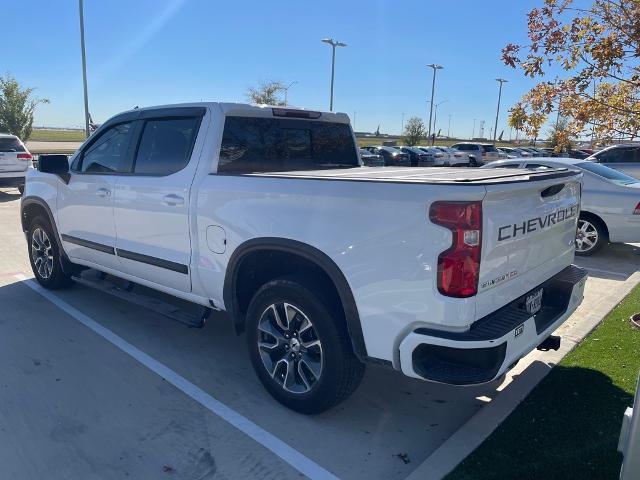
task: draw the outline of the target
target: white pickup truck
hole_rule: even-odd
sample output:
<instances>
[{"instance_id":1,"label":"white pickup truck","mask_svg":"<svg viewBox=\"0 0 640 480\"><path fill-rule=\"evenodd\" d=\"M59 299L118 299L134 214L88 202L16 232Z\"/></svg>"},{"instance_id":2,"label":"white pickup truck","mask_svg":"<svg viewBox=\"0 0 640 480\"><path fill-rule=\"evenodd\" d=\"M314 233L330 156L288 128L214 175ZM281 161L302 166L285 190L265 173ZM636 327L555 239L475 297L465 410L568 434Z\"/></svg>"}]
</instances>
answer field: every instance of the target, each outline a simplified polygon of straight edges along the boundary
<instances>
[{"instance_id":1,"label":"white pickup truck","mask_svg":"<svg viewBox=\"0 0 640 480\"><path fill-rule=\"evenodd\" d=\"M71 156L41 156L38 170L29 171L20 212L35 278L46 288L68 287L81 268L88 267L227 313L237 332L245 331L250 356L260 381L277 400L297 411L316 414L337 404L357 388L367 363L384 364L417 379L457 385L479 384L496 379L538 345L553 346L549 336L581 303L587 273L573 265L575 233L580 201L580 174L565 170L543 171L392 167L362 167L347 115L226 103L200 103L129 110L108 120Z\"/></svg>"}]
</instances>

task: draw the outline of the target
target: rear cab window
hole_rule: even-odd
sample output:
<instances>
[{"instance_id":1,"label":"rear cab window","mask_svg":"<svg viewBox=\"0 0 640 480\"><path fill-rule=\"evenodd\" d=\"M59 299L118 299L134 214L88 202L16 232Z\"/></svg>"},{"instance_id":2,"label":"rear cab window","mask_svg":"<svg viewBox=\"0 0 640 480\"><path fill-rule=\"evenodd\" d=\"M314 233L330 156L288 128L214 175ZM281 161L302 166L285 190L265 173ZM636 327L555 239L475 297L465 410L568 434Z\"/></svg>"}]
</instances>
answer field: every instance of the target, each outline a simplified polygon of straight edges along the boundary
<instances>
[{"instance_id":1,"label":"rear cab window","mask_svg":"<svg viewBox=\"0 0 640 480\"><path fill-rule=\"evenodd\" d=\"M234 174L302 170L312 170L328 168L360 167L360 162L352 134L348 124L310 120L228 116L225 120L223 135L218 166L218 173Z\"/></svg>"}]
</instances>

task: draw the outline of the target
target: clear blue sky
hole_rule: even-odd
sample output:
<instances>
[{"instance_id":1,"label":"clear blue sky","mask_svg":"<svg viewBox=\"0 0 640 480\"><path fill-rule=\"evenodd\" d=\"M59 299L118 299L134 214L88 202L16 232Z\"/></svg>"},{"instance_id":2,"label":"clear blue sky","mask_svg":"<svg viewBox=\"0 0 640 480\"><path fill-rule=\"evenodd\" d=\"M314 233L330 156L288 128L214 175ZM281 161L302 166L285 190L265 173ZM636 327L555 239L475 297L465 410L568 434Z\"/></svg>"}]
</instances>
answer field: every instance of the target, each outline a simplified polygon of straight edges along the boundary
<instances>
[{"instance_id":1,"label":"clear blue sky","mask_svg":"<svg viewBox=\"0 0 640 480\"><path fill-rule=\"evenodd\" d=\"M498 87L494 79L500 75L511 82L505 85L498 131L504 128L507 139L506 111L533 83L500 61L501 48L509 41L526 41L526 13L542 0L482 0L435 1L429 0L311 1L115 0L84 0L90 110L97 123L116 113L136 106L205 100L244 101L247 87L268 79L299 82L289 90L289 103L307 108L328 109L331 47L319 41L324 37L333 37L349 45L337 50L334 110L356 115L355 129L399 133L402 119L417 115L427 121L432 71L424 66L435 61L445 67L437 76L436 103L447 99L438 109L438 127L446 135L449 114L452 119L452 135L470 136L474 118L486 121L486 136L494 121ZM37 109L36 126L81 126L83 121L82 85L77 1L32 0L28 2L5 1L2 5L3 19L0 73L10 73L25 85L36 87L36 94L52 102Z\"/></svg>"}]
</instances>

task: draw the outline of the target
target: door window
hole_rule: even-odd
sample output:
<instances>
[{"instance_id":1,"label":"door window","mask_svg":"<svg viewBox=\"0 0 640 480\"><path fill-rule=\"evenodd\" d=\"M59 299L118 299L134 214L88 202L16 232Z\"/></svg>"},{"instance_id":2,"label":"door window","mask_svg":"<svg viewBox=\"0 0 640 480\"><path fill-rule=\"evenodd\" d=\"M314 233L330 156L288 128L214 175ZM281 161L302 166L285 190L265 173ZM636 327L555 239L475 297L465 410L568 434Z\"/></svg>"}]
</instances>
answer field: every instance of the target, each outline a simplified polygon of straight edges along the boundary
<instances>
[{"instance_id":1,"label":"door window","mask_svg":"<svg viewBox=\"0 0 640 480\"><path fill-rule=\"evenodd\" d=\"M123 123L114 126L108 129L103 133L93 142L88 147L83 153L79 170L86 173L118 173L127 172L129 168L127 160L127 150L131 139L132 127L132 123Z\"/></svg>"},{"instance_id":2,"label":"door window","mask_svg":"<svg viewBox=\"0 0 640 480\"><path fill-rule=\"evenodd\" d=\"M135 160L134 169L134 174L165 176L177 172L185 167L189 161L200 122L200 118L189 117L187 118L172 118L147 120L144 126Z\"/></svg>"}]
</instances>

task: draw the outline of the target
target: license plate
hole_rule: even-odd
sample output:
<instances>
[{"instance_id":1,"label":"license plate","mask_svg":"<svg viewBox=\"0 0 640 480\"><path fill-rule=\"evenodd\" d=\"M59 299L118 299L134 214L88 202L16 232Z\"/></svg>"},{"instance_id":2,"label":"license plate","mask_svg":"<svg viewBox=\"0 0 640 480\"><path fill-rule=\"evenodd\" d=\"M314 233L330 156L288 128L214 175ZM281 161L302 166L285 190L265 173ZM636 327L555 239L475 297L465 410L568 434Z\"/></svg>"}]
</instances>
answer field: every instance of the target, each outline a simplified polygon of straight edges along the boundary
<instances>
[{"instance_id":1,"label":"license plate","mask_svg":"<svg viewBox=\"0 0 640 480\"><path fill-rule=\"evenodd\" d=\"M543 289L539 289L539 290L531 294L526 297L525 306L526 310L530 315L534 315L541 309L542 303Z\"/></svg>"}]
</instances>

